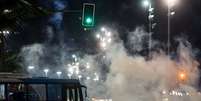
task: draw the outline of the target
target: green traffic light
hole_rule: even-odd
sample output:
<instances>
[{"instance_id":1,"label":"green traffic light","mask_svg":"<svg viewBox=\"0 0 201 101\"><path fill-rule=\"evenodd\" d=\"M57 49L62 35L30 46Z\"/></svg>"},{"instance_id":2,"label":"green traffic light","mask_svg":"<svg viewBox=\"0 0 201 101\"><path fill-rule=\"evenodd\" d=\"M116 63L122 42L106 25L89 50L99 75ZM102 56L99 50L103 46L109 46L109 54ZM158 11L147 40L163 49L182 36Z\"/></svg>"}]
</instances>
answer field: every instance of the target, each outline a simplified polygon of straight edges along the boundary
<instances>
[{"instance_id":1,"label":"green traffic light","mask_svg":"<svg viewBox=\"0 0 201 101\"><path fill-rule=\"evenodd\" d=\"M91 24L92 22L92 20L89 16L87 19L86 17L86 22L87 24Z\"/></svg>"},{"instance_id":2,"label":"green traffic light","mask_svg":"<svg viewBox=\"0 0 201 101\"><path fill-rule=\"evenodd\" d=\"M82 25L85 27L93 27L94 26L94 22L95 18L94 20L95 10L95 4L88 3L84 3L83 6L82 22Z\"/></svg>"}]
</instances>

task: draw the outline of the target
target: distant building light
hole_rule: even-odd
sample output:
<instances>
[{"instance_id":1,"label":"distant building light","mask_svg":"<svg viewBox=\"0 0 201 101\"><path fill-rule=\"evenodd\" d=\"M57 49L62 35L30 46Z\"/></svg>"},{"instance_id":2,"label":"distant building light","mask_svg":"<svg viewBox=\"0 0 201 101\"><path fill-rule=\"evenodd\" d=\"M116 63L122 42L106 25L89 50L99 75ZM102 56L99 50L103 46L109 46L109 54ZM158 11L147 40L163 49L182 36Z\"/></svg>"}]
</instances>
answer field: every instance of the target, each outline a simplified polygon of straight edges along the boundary
<instances>
[{"instance_id":1,"label":"distant building light","mask_svg":"<svg viewBox=\"0 0 201 101\"><path fill-rule=\"evenodd\" d=\"M6 31L2 31L4 35L5 33L6 35Z\"/></svg>"},{"instance_id":2,"label":"distant building light","mask_svg":"<svg viewBox=\"0 0 201 101\"><path fill-rule=\"evenodd\" d=\"M172 12L169 14L174 15L175 15L175 12Z\"/></svg>"},{"instance_id":3,"label":"distant building light","mask_svg":"<svg viewBox=\"0 0 201 101\"><path fill-rule=\"evenodd\" d=\"M8 34L11 32L7 31L5 32Z\"/></svg>"},{"instance_id":4,"label":"distant building light","mask_svg":"<svg viewBox=\"0 0 201 101\"><path fill-rule=\"evenodd\" d=\"M9 9L4 9L6 10L2 10L4 11L2 12L6 14L11 12L13 11Z\"/></svg>"}]
</instances>

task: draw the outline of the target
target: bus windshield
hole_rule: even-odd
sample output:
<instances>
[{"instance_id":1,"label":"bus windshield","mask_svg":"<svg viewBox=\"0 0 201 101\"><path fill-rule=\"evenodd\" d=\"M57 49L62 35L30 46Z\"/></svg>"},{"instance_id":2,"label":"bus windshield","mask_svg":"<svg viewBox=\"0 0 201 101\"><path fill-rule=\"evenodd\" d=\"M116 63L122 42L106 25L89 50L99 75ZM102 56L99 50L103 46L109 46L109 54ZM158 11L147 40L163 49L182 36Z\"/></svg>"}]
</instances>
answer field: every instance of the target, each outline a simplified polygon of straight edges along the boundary
<instances>
[{"instance_id":1,"label":"bus windshield","mask_svg":"<svg viewBox=\"0 0 201 101\"><path fill-rule=\"evenodd\" d=\"M68 83L68 80L64 82L64 79L63 81L55 80L56 81L52 80L52 82L49 78L48 82L42 81L44 82L38 82L33 81L29 82L7 82L5 83L1 82L0 85L0 101L40 101L85 101L86 93L86 87L83 86L76 81L76 83Z\"/></svg>"}]
</instances>

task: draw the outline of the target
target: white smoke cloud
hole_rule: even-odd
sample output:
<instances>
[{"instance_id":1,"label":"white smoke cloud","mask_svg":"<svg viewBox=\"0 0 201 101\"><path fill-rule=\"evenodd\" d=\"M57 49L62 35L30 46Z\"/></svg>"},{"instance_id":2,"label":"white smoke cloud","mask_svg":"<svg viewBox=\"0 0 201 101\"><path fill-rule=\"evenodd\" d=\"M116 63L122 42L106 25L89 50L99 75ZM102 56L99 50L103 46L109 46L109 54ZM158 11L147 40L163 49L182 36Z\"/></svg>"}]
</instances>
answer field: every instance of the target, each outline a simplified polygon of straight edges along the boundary
<instances>
[{"instance_id":1,"label":"white smoke cloud","mask_svg":"<svg viewBox=\"0 0 201 101\"><path fill-rule=\"evenodd\" d=\"M140 55L131 56L127 53L127 49L125 49L123 41L119 41L118 37L115 42L112 43L109 48L111 48L94 55L86 55L79 60L80 64L80 74L83 78L82 81L87 85L89 94L91 97L106 98L111 98L115 101L160 101L162 100L167 101L167 97L171 101L200 101L201 96L199 96L197 91L198 75L198 68L199 64L194 57L192 50L190 46L183 43L183 41L179 43L176 58L172 60L169 55L168 57L162 49L158 52L153 52L150 59L147 60L147 58ZM24 64L29 65L35 65L39 64L40 59L44 54L49 55L54 59L55 55L44 52L47 50L56 50L60 55L56 56L55 60L58 64L56 68L62 68L67 71L69 67L66 65L70 62L67 62L68 58L67 57L71 54L66 53L66 48L48 48L43 45L35 44L30 46L24 47L21 52L24 57ZM128 44L132 46L128 47L135 51L140 51L144 49L143 44L146 43L144 38L148 35L142 28L137 28L135 31L130 33L128 37ZM172 91L188 92L190 96L184 96L184 97L169 95ZM180 71L185 73L185 80L179 80L179 73ZM96 73L100 79L99 81L93 81ZM108 63L105 67L101 65L104 61ZM86 63L90 63L90 68L86 68ZM168 92L169 93L163 96L162 91ZM102 73L105 69L109 69L107 73ZM41 64L49 64L47 62ZM106 78L106 80L101 78Z\"/></svg>"},{"instance_id":2,"label":"white smoke cloud","mask_svg":"<svg viewBox=\"0 0 201 101\"><path fill-rule=\"evenodd\" d=\"M110 72L107 79L106 84L113 100L116 101L158 101L170 99L168 100L173 101L197 101L201 100L201 96L198 93L196 88L198 83L198 68L199 64L193 56L191 47L187 46L180 42L178 48L176 59L170 59L170 56L167 56L162 50L159 52L153 52L152 58L148 60L144 57L139 55L135 56L129 56L124 47L122 43L116 44L111 47L111 51L107 53L111 57L111 61ZM141 50L143 49L142 45L144 41L138 37L147 34L142 31L136 30L133 36L130 36L129 39L134 47L132 48L138 48ZM188 96L182 97L166 95L166 97L160 93L165 90L167 93L173 90L185 92L185 93L189 92L193 96ZM180 78L180 72L184 72L186 76L184 80ZM143 34L141 35L135 35L136 34Z\"/></svg>"}]
</instances>

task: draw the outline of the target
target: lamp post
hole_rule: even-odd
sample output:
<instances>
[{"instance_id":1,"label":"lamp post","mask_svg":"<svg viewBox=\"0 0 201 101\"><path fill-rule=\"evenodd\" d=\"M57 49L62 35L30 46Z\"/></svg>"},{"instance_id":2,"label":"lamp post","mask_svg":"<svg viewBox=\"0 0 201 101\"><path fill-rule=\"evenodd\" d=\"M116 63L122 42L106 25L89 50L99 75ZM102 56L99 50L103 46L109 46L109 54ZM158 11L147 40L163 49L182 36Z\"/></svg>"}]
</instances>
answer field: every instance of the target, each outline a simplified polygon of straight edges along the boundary
<instances>
[{"instance_id":1,"label":"lamp post","mask_svg":"<svg viewBox=\"0 0 201 101\"><path fill-rule=\"evenodd\" d=\"M62 71L61 73L61 71L57 71L56 73L59 79L60 78L61 78Z\"/></svg>"},{"instance_id":2,"label":"lamp post","mask_svg":"<svg viewBox=\"0 0 201 101\"><path fill-rule=\"evenodd\" d=\"M170 39L171 35L170 37L171 33L171 16L175 14L175 12L172 12L172 8L174 7L177 2L178 4L178 0L166 0L166 3L168 7L168 34L167 38L168 36L167 41L167 54L169 55L170 54L170 50L171 42L170 43L171 40Z\"/></svg>"},{"instance_id":3,"label":"lamp post","mask_svg":"<svg viewBox=\"0 0 201 101\"><path fill-rule=\"evenodd\" d=\"M49 69L45 69L43 70L45 74L45 77L49 76L48 75Z\"/></svg>"},{"instance_id":4,"label":"lamp post","mask_svg":"<svg viewBox=\"0 0 201 101\"><path fill-rule=\"evenodd\" d=\"M152 46L152 33L153 23L152 25L154 17L153 12L154 14L154 8L152 7L151 0L144 0L143 2L143 6L147 8L148 8L148 16L149 26L148 24L149 28L148 30L149 32L149 46L148 44L149 50L149 54L151 52Z\"/></svg>"}]
</instances>

